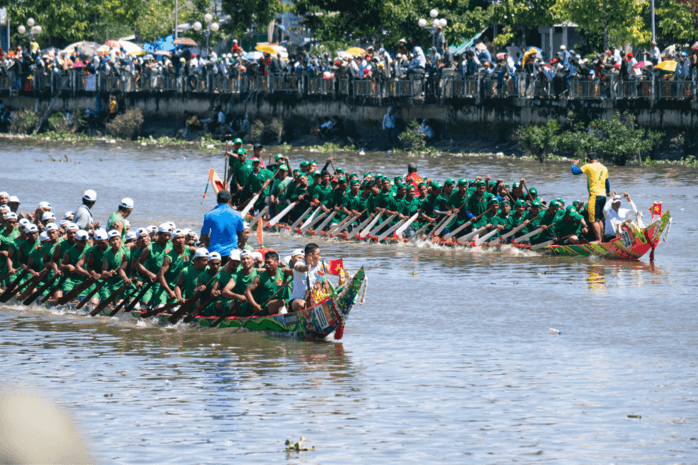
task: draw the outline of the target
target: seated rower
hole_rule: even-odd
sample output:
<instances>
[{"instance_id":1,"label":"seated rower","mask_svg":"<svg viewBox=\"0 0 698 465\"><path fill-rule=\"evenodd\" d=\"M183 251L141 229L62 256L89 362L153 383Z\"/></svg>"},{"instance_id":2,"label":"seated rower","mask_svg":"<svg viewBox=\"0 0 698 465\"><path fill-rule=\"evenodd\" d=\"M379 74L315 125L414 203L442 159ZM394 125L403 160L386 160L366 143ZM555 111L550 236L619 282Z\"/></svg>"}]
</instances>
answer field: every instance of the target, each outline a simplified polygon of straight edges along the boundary
<instances>
[{"instance_id":1,"label":"seated rower","mask_svg":"<svg viewBox=\"0 0 698 465\"><path fill-rule=\"evenodd\" d=\"M555 244L575 244L586 243L587 239L580 239L579 234L585 234L589 230L586 222L582 216L578 214L574 206L570 205L565 210L565 214L553 224L552 229L556 235Z\"/></svg>"},{"instance_id":2,"label":"seated rower","mask_svg":"<svg viewBox=\"0 0 698 465\"><path fill-rule=\"evenodd\" d=\"M236 316L240 315L240 306L247 301L245 294L247 287L251 284L253 279L257 276L257 271L254 267L254 260L251 252L247 250L240 251L240 267L231 277L227 283L222 289L221 294L221 298L229 300L229 309L238 304L238 310L232 314Z\"/></svg>"},{"instance_id":3,"label":"seated rower","mask_svg":"<svg viewBox=\"0 0 698 465\"><path fill-rule=\"evenodd\" d=\"M621 204L621 197L614 191L612 195L612 201L606 203L604 207L605 227L605 231L604 242L609 241L619 236L621 232L621 225L627 221L636 221L638 214L637 208L626 191L623 195L630 205L630 209L624 208L620 208Z\"/></svg>"},{"instance_id":4,"label":"seated rower","mask_svg":"<svg viewBox=\"0 0 698 465\"><path fill-rule=\"evenodd\" d=\"M290 269L283 269L279 267L279 255L275 252L270 251L266 253L264 261L265 268L261 271L257 270L257 276L253 278L245 291L246 303L240 313L247 314L244 316L261 316L278 314L285 305L285 301L279 296L274 294L284 285L285 276L291 277L294 272Z\"/></svg>"}]
</instances>

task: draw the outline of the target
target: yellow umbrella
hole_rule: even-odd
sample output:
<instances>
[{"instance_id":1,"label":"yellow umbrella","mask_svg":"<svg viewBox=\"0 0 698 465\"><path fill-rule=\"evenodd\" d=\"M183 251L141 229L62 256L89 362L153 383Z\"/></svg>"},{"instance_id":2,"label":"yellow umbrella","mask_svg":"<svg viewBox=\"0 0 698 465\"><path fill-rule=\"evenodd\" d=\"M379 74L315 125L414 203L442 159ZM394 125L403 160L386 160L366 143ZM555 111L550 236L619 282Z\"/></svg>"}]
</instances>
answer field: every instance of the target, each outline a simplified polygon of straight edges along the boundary
<instances>
[{"instance_id":1,"label":"yellow umbrella","mask_svg":"<svg viewBox=\"0 0 698 465\"><path fill-rule=\"evenodd\" d=\"M676 61L672 60L668 60L660 63L657 66L658 69L668 72L675 72L678 63Z\"/></svg>"},{"instance_id":2,"label":"yellow umbrella","mask_svg":"<svg viewBox=\"0 0 698 465\"><path fill-rule=\"evenodd\" d=\"M523 58L523 62L526 62L526 60L530 55L539 53L538 52L538 51L535 47L531 47L524 55Z\"/></svg>"},{"instance_id":3,"label":"yellow umbrella","mask_svg":"<svg viewBox=\"0 0 698 465\"><path fill-rule=\"evenodd\" d=\"M277 53L276 49L275 49L271 46L268 44L258 44L255 48L255 50L259 51L273 55L276 55Z\"/></svg>"},{"instance_id":4,"label":"yellow umbrella","mask_svg":"<svg viewBox=\"0 0 698 465\"><path fill-rule=\"evenodd\" d=\"M357 47L353 47L348 49L345 52L355 57L365 55L366 51L361 48Z\"/></svg>"}]
</instances>

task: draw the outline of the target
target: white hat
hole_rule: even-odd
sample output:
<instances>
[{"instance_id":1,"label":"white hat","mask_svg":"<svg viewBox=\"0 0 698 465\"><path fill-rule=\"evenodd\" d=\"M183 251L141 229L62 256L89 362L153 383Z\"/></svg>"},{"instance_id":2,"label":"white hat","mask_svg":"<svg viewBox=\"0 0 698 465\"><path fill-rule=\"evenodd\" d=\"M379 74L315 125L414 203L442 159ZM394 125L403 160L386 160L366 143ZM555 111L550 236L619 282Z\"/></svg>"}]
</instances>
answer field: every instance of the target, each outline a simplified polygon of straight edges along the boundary
<instances>
[{"instance_id":1,"label":"white hat","mask_svg":"<svg viewBox=\"0 0 698 465\"><path fill-rule=\"evenodd\" d=\"M4 205L0 206L0 211L10 211L10 207L7 205Z\"/></svg>"},{"instance_id":2,"label":"white hat","mask_svg":"<svg viewBox=\"0 0 698 465\"><path fill-rule=\"evenodd\" d=\"M93 236L95 240L106 240L107 238L107 232L103 229L100 228L94 232Z\"/></svg>"},{"instance_id":3,"label":"white hat","mask_svg":"<svg viewBox=\"0 0 698 465\"><path fill-rule=\"evenodd\" d=\"M185 235L187 235L191 233L192 233L191 229L187 228L183 228L185 229L182 229L182 233Z\"/></svg>"},{"instance_id":4,"label":"white hat","mask_svg":"<svg viewBox=\"0 0 698 465\"><path fill-rule=\"evenodd\" d=\"M206 257L208 257L209 253L207 249L202 247L200 248L198 248L195 252L195 258Z\"/></svg>"},{"instance_id":5,"label":"white hat","mask_svg":"<svg viewBox=\"0 0 698 465\"><path fill-rule=\"evenodd\" d=\"M253 252L250 251L246 249L245 249L241 251L241 257L248 256L252 257L254 260L254 257Z\"/></svg>"},{"instance_id":6,"label":"white hat","mask_svg":"<svg viewBox=\"0 0 698 465\"><path fill-rule=\"evenodd\" d=\"M17 219L17 215L13 212L8 212L10 213L5 214L4 218L5 220L12 219Z\"/></svg>"},{"instance_id":7,"label":"white hat","mask_svg":"<svg viewBox=\"0 0 698 465\"><path fill-rule=\"evenodd\" d=\"M560 50L566 50L566 46L565 45L561 45L560 48Z\"/></svg>"},{"instance_id":8,"label":"white hat","mask_svg":"<svg viewBox=\"0 0 698 465\"><path fill-rule=\"evenodd\" d=\"M57 230L60 228L54 223L48 223L50 224L46 225L46 229L47 233L49 231Z\"/></svg>"},{"instance_id":9,"label":"white hat","mask_svg":"<svg viewBox=\"0 0 698 465\"><path fill-rule=\"evenodd\" d=\"M42 217L41 220L41 221L45 221L50 219L54 219L55 221L55 215L51 212L45 212Z\"/></svg>"},{"instance_id":10,"label":"white hat","mask_svg":"<svg viewBox=\"0 0 698 465\"><path fill-rule=\"evenodd\" d=\"M63 219L69 219L70 217L74 217L75 213L76 212L69 211L65 213Z\"/></svg>"},{"instance_id":11,"label":"white hat","mask_svg":"<svg viewBox=\"0 0 698 465\"><path fill-rule=\"evenodd\" d=\"M256 260L263 260L263 255L259 252L256 251L252 253L253 258Z\"/></svg>"},{"instance_id":12,"label":"white hat","mask_svg":"<svg viewBox=\"0 0 698 465\"><path fill-rule=\"evenodd\" d=\"M298 255L302 255L304 256L305 254L304 250L299 248L292 251L291 257L294 257Z\"/></svg>"},{"instance_id":13,"label":"white hat","mask_svg":"<svg viewBox=\"0 0 698 465\"><path fill-rule=\"evenodd\" d=\"M185 236L185 233L180 229L175 229L172 236L173 240L176 237L181 236Z\"/></svg>"},{"instance_id":14,"label":"white hat","mask_svg":"<svg viewBox=\"0 0 698 465\"><path fill-rule=\"evenodd\" d=\"M612 203L621 202L622 199L620 195L614 195L612 201Z\"/></svg>"},{"instance_id":15,"label":"white hat","mask_svg":"<svg viewBox=\"0 0 698 465\"><path fill-rule=\"evenodd\" d=\"M133 209L134 207L134 203L132 199L128 198L123 198L119 206L124 208Z\"/></svg>"},{"instance_id":16,"label":"white hat","mask_svg":"<svg viewBox=\"0 0 698 465\"><path fill-rule=\"evenodd\" d=\"M110 239L114 237L121 237L121 233L119 231L115 230L110 230L108 233L108 238Z\"/></svg>"},{"instance_id":17,"label":"white hat","mask_svg":"<svg viewBox=\"0 0 698 465\"><path fill-rule=\"evenodd\" d=\"M171 227L168 223L162 223L157 229L158 233L160 233L160 232L172 234L173 231Z\"/></svg>"},{"instance_id":18,"label":"white hat","mask_svg":"<svg viewBox=\"0 0 698 465\"><path fill-rule=\"evenodd\" d=\"M130 226L130 221L126 219L123 220L123 221L125 225L126 226Z\"/></svg>"},{"instance_id":19,"label":"white hat","mask_svg":"<svg viewBox=\"0 0 698 465\"><path fill-rule=\"evenodd\" d=\"M197 233L193 232L188 233L190 234L194 237L196 241L199 241L199 237Z\"/></svg>"},{"instance_id":20,"label":"white hat","mask_svg":"<svg viewBox=\"0 0 698 465\"><path fill-rule=\"evenodd\" d=\"M208 257L209 260L221 260L221 255L217 252L209 252Z\"/></svg>"},{"instance_id":21,"label":"white hat","mask_svg":"<svg viewBox=\"0 0 698 465\"><path fill-rule=\"evenodd\" d=\"M20 203L20 202L17 196L10 196L8 202L11 203Z\"/></svg>"},{"instance_id":22,"label":"white hat","mask_svg":"<svg viewBox=\"0 0 698 465\"><path fill-rule=\"evenodd\" d=\"M67 232L69 230L74 230L76 231L80 229L79 225L78 225L75 223L69 222L66 228Z\"/></svg>"},{"instance_id":23,"label":"white hat","mask_svg":"<svg viewBox=\"0 0 698 465\"><path fill-rule=\"evenodd\" d=\"M49 208L50 210L51 206L50 203L46 201L43 201L39 203L39 208Z\"/></svg>"},{"instance_id":24,"label":"white hat","mask_svg":"<svg viewBox=\"0 0 698 465\"><path fill-rule=\"evenodd\" d=\"M285 257L284 256L283 261L284 263L289 264L292 258L290 255Z\"/></svg>"},{"instance_id":25,"label":"white hat","mask_svg":"<svg viewBox=\"0 0 698 465\"><path fill-rule=\"evenodd\" d=\"M97 193L93 190L87 190L84 192L83 199L90 201L96 201L97 197Z\"/></svg>"},{"instance_id":26,"label":"white hat","mask_svg":"<svg viewBox=\"0 0 698 465\"><path fill-rule=\"evenodd\" d=\"M138 228L137 233L137 237L149 236L149 232L147 228Z\"/></svg>"},{"instance_id":27,"label":"white hat","mask_svg":"<svg viewBox=\"0 0 698 465\"><path fill-rule=\"evenodd\" d=\"M9 197L9 193L4 191L2 191L1 193L0 191L0 196L5 196Z\"/></svg>"},{"instance_id":28,"label":"white hat","mask_svg":"<svg viewBox=\"0 0 698 465\"><path fill-rule=\"evenodd\" d=\"M231 251L229 258L231 260L239 261L241 259L240 250L236 249L236 250Z\"/></svg>"},{"instance_id":29,"label":"white hat","mask_svg":"<svg viewBox=\"0 0 698 465\"><path fill-rule=\"evenodd\" d=\"M20 227L25 226L25 227L30 224L31 224L30 220L26 218L23 218L19 220L19 225Z\"/></svg>"},{"instance_id":30,"label":"white hat","mask_svg":"<svg viewBox=\"0 0 698 465\"><path fill-rule=\"evenodd\" d=\"M38 226L34 224L30 224L25 227L25 233L38 232Z\"/></svg>"},{"instance_id":31,"label":"white hat","mask_svg":"<svg viewBox=\"0 0 698 465\"><path fill-rule=\"evenodd\" d=\"M175 223L170 221L165 224L169 224L173 231L177 229Z\"/></svg>"},{"instance_id":32,"label":"white hat","mask_svg":"<svg viewBox=\"0 0 698 465\"><path fill-rule=\"evenodd\" d=\"M76 233L76 240L81 241L86 240L89 238L89 234L86 232L88 231L80 230Z\"/></svg>"},{"instance_id":33,"label":"white hat","mask_svg":"<svg viewBox=\"0 0 698 465\"><path fill-rule=\"evenodd\" d=\"M41 232L39 236L40 242L44 242L48 240L48 236L47 232Z\"/></svg>"},{"instance_id":34,"label":"white hat","mask_svg":"<svg viewBox=\"0 0 698 465\"><path fill-rule=\"evenodd\" d=\"M146 229L150 232L156 232L158 231L158 227L154 225L149 225Z\"/></svg>"},{"instance_id":35,"label":"white hat","mask_svg":"<svg viewBox=\"0 0 698 465\"><path fill-rule=\"evenodd\" d=\"M132 232L128 232L126 236L126 240L136 239L137 237L137 236L136 232L130 231Z\"/></svg>"},{"instance_id":36,"label":"white hat","mask_svg":"<svg viewBox=\"0 0 698 465\"><path fill-rule=\"evenodd\" d=\"M244 229L246 229L250 228L250 226L248 222L244 221L243 222Z\"/></svg>"},{"instance_id":37,"label":"white hat","mask_svg":"<svg viewBox=\"0 0 698 465\"><path fill-rule=\"evenodd\" d=\"M71 222L68 220L63 220L60 222L60 226L68 226Z\"/></svg>"}]
</instances>

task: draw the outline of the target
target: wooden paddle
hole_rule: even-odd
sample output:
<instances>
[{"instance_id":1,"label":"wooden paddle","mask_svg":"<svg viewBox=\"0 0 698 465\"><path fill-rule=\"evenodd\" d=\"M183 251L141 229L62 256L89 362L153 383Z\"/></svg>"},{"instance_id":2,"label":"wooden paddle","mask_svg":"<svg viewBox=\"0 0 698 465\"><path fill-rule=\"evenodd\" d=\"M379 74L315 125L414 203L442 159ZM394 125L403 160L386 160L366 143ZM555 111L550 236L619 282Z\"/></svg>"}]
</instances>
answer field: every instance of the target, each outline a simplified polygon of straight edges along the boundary
<instances>
[{"instance_id":1,"label":"wooden paddle","mask_svg":"<svg viewBox=\"0 0 698 465\"><path fill-rule=\"evenodd\" d=\"M0 282L2 282L11 277L19 271L23 269L21 268L16 268L11 272L0 278Z\"/></svg>"},{"instance_id":2,"label":"wooden paddle","mask_svg":"<svg viewBox=\"0 0 698 465\"><path fill-rule=\"evenodd\" d=\"M49 272L49 268L45 268L35 277L29 280L27 284L18 286L19 287L12 292L18 293L21 289L21 293L18 297L19 300L24 300L34 289Z\"/></svg>"},{"instance_id":3,"label":"wooden paddle","mask_svg":"<svg viewBox=\"0 0 698 465\"><path fill-rule=\"evenodd\" d=\"M401 220L384 232L379 236L376 239L377 242L380 242L403 225L406 221L405 220Z\"/></svg>"},{"instance_id":4,"label":"wooden paddle","mask_svg":"<svg viewBox=\"0 0 698 465\"><path fill-rule=\"evenodd\" d=\"M441 233L447 226L451 222L449 221L443 223L432 235L438 237ZM465 206L470 197L468 196L457 210L459 210ZM448 215L449 218L454 218L454 216L452 215ZM448 237L444 237L444 239L448 239Z\"/></svg>"},{"instance_id":5,"label":"wooden paddle","mask_svg":"<svg viewBox=\"0 0 698 465\"><path fill-rule=\"evenodd\" d=\"M115 309L111 312L110 312L108 316L111 317L115 315L127 304L128 300L125 298L124 298L119 305L115 307ZM135 282L136 283L135 279L132 283L132 286Z\"/></svg>"},{"instance_id":6,"label":"wooden paddle","mask_svg":"<svg viewBox=\"0 0 698 465\"><path fill-rule=\"evenodd\" d=\"M224 315L220 317L212 323L211 328L214 328L218 326L222 321L230 316L237 311L237 310L242 303L242 301L236 301L233 306L226 311Z\"/></svg>"},{"instance_id":7,"label":"wooden paddle","mask_svg":"<svg viewBox=\"0 0 698 465\"><path fill-rule=\"evenodd\" d=\"M85 304L89 302L92 297L106 284L107 280L108 279L102 279L100 283L95 286L95 290L94 288L84 299L80 301L76 307L76 309L81 309Z\"/></svg>"},{"instance_id":8,"label":"wooden paddle","mask_svg":"<svg viewBox=\"0 0 698 465\"><path fill-rule=\"evenodd\" d=\"M285 288L294 280L287 278L285 282L265 303L260 306L260 310L255 312L249 317L245 321L242 325L234 330L231 334L234 334L245 327L245 325L261 311L263 310L266 305L270 302Z\"/></svg>"},{"instance_id":9,"label":"wooden paddle","mask_svg":"<svg viewBox=\"0 0 698 465\"><path fill-rule=\"evenodd\" d=\"M156 280L152 280L154 281L149 282L141 288L141 289L138 293L124 309L124 313L128 313L128 312L132 311L135 306L144 296L148 291L156 282Z\"/></svg>"},{"instance_id":10,"label":"wooden paddle","mask_svg":"<svg viewBox=\"0 0 698 465\"><path fill-rule=\"evenodd\" d=\"M395 231L396 236L400 236L414 221L416 221L419 215L419 212L417 212L404 223L400 228Z\"/></svg>"},{"instance_id":11,"label":"wooden paddle","mask_svg":"<svg viewBox=\"0 0 698 465\"><path fill-rule=\"evenodd\" d=\"M312 210L312 205L291 225L290 230L291 232L295 231L296 228L301 222Z\"/></svg>"},{"instance_id":12,"label":"wooden paddle","mask_svg":"<svg viewBox=\"0 0 698 465\"><path fill-rule=\"evenodd\" d=\"M366 220L362 222L347 235L346 237L347 241L359 233L367 224L373 220L373 218L369 215Z\"/></svg>"},{"instance_id":13,"label":"wooden paddle","mask_svg":"<svg viewBox=\"0 0 698 465\"><path fill-rule=\"evenodd\" d=\"M367 225L364 229L360 231L359 236L363 237L367 236L378 221L379 221L383 214L383 213L378 212L376 215Z\"/></svg>"},{"instance_id":14,"label":"wooden paddle","mask_svg":"<svg viewBox=\"0 0 698 465\"><path fill-rule=\"evenodd\" d=\"M172 302L166 304L161 307L154 308L148 311L141 314L141 318L147 318L155 315L161 313L165 312L174 307L178 305L178 303L176 299ZM168 301L166 302L169 302L169 298Z\"/></svg>"},{"instance_id":15,"label":"wooden paddle","mask_svg":"<svg viewBox=\"0 0 698 465\"><path fill-rule=\"evenodd\" d=\"M46 303L46 302L50 297L52 294L56 289L60 289L61 287L69 277L72 273L66 273L68 272L64 273L59 282L49 290L47 292L44 298L40 300L39 304L41 305Z\"/></svg>"},{"instance_id":16,"label":"wooden paddle","mask_svg":"<svg viewBox=\"0 0 698 465\"><path fill-rule=\"evenodd\" d=\"M472 224L474 222L478 220L487 213L488 210L481 214L476 217L471 218L470 220L459 227L455 229L455 230L444 236L443 240L447 240L454 236L461 231Z\"/></svg>"},{"instance_id":17,"label":"wooden paddle","mask_svg":"<svg viewBox=\"0 0 698 465\"><path fill-rule=\"evenodd\" d=\"M292 210L297 204L297 202L293 203L291 203L278 214L268 222L267 226L268 228L272 228L274 226Z\"/></svg>"},{"instance_id":18,"label":"wooden paddle","mask_svg":"<svg viewBox=\"0 0 698 465\"><path fill-rule=\"evenodd\" d=\"M56 275L51 279L49 280L35 291L28 297L22 302L26 307L32 303L50 286L61 276Z\"/></svg>"},{"instance_id":19,"label":"wooden paddle","mask_svg":"<svg viewBox=\"0 0 698 465\"><path fill-rule=\"evenodd\" d=\"M170 316L169 321L172 324L176 324L199 298L200 297L199 293L195 291L192 296L183 303L179 309L175 313ZM204 285L208 288L220 272L220 268L218 272Z\"/></svg>"},{"instance_id":20,"label":"wooden paddle","mask_svg":"<svg viewBox=\"0 0 698 465\"><path fill-rule=\"evenodd\" d=\"M323 217L328 216L326 212L322 212L321 214L316 217L311 221L306 221L300 229L300 234L303 234L315 224L319 222Z\"/></svg>"},{"instance_id":21,"label":"wooden paddle","mask_svg":"<svg viewBox=\"0 0 698 465\"><path fill-rule=\"evenodd\" d=\"M473 245L478 246L487 241L498 232L499 232L499 229L494 226L492 231L491 231L475 241Z\"/></svg>"},{"instance_id":22,"label":"wooden paddle","mask_svg":"<svg viewBox=\"0 0 698 465\"><path fill-rule=\"evenodd\" d=\"M324 221L317 227L314 230L315 233L321 233L330 221L335 217L338 212L337 211L333 211L330 215L328 215Z\"/></svg>"},{"instance_id":23,"label":"wooden paddle","mask_svg":"<svg viewBox=\"0 0 698 465\"><path fill-rule=\"evenodd\" d=\"M330 237L337 234L341 232L352 223L367 211L366 209L360 213L355 215L350 213L346 218L338 223L334 226L330 228L329 233Z\"/></svg>"},{"instance_id":24,"label":"wooden paddle","mask_svg":"<svg viewBox=\"0 0 698 465\"><path fill-rule=\"evenodd\" d=\"M88 288L98 280L94 278L87 278L84 282L77 286L57 301L57 305L63 305L69 302L73 299L80 295L81 292Z\"/></svg>"},{"instance_id":25,"label":"wooden paddle","mask_svg":"<svg viewBox=\"0 0 698 465\"><path fill-rule=\"evenodd\" d=\"M384 221L379 224L373 229L368 233L368 237L373 236L374 236L384 227L394 220L397 216L397 214L393 214Z\"/></svg>"},{"instance_id":26,"label":"wooden paddle","mask_svg":"<svg viewBox=\"0 0 698 465\"><path fill-rule=\"evenodd\" d=\"M6 296L4 295L13 291L16 285L17 286L18 285L22 278L28 274L28 270L22 270L22 274L21 272L6 288L4 292L0 296L0 302L4 302L6 301L2 299Z\"/></svg>"},{"instance_id":27,"label":"wooden paddle","mask_svg":"<svg viewBox=\"0 0 698 465\"><path fill-rule=\"evenodd\" d=\"M538 228L540 229L537 229L532 232L518 238L516 238L511 242L519 244L519 242L529 238L540 233L544 231L544 229L542 228Z\"/></svg>"},{"instance_id":28,"label":"wooden paddle","mask_svg":"<svg viewBox=\"0 0 698 465\"><path fill-rule=\"evenodd\" d=\"M507 233L501 236L500 237L488 242L492 243L495 241L501 241L513 235L525 227L527 225L522 223L522 224L513 229Z\"/></svg>"},{"instance_id":29,"label":"wooden paddle","mask_svg":"<svg viewBox=\"0 0 698 465\"><path fill-rule=\"evenodd\" d=\"M261 218L268 212L269 208L269 206L265 206L260 212L249 224L250 229L252 229L259 220Z\"/></svg>"},{"instance_id":30,"label":"wooden paddle","mask_svg":"<svg viewBox=\"0 0 698 465\"><path fill-rule=\"evenodd\" d=\"M281 170L277 170L271 178L265 181L262 187L247 203L244 209L242 210L241 215L244 219L245 216L254 205L257 200L261 194L268 185L278 174Z\"/></svg>"},{"instance_id":31,"label":"wooden paddle","mask_svg":"<svg viewBox=\"0 0 698 465\"><path fill-rule=\"evenodd\" d=\"M467 241L476 235L480 234L486 231L487 230L486 226L484 226L471 232L461 237L460 239L465 242ZM456 240L457 242L461 242L457 239Z\"/></svg>"},{"instance_id":32,"label":"wooden paddle","mask_svg":"<svg viewBox=\"0 0 698 465\"><path fill-rule=\"evenodd\" d=\"M105 308L117 299L130 285L125 283L118 288L106 299L102 301L90 312L90 316L94 316L98 314Z\"/></svg>"}]
</instances>

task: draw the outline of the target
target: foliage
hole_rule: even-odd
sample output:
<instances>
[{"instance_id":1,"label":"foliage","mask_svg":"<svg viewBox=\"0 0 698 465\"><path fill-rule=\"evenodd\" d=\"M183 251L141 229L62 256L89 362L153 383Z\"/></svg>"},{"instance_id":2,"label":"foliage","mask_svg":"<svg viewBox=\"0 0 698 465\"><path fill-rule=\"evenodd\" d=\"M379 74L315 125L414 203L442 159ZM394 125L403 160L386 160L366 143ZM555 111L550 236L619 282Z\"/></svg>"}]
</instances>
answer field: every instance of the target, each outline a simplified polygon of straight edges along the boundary
<instances>
[{"instance_id":1,"label":"foliage","mask_svg":"<svg viewBox=\"0 0 698 465\"><path fill-rule=\"evenodd\" d=\"M52 131L59 132L65 132L69 131L72 126L64 114L58 112L53 114L48 118L47 122L49 127Z\"/></svg>"},{"instance_id":2,"label":"foliage","mask_svg":"<svg viewBox=\"0 0 698 465\"><path fill-rule=\"evenodd\" d=\"M515 132L515 137L519 142L519 146L524 152L537 158L542 163L550 152L555 149L556 144L560 127L556 120L552 119L544 125L540 126L532 125L520 128Z\"/></svg>"},{"instance_id":3,"label":"foliage","mask_svg":"<svg viewBox=\"0 0 698 465\"><path fill-rule=\"evenodd\" d=\"M503 0L493 4L489 9L492 15L491 19L492 23L498 23L504 26L503 32L496 37L494 43L501 47L513 42L517 38L515 32L518 28L523 32L529 29L534 29L541 25L551 25L555 23L555 17L551 9L555 3L555 0L531 0L524 2L513 0Z\"/></svg>"},{"instance_id":4,"label":"foliage","mask_svg":"<svg viewBox=\"0 0 698 465\"><path fill-rule=\"evenodd\" d=\"M39 120L38 115L32 111L24 110L19 110L14 113L9 129L10 133L15 134L26 134L34 130L35 127Z\"/></svg>"},{"instance_id":5,"label":"foliage","mask_svg":"<svg viewBox=\"0 0 698 465\"><path fill-rule=\"evenodd\" d=\"M651 34L646 25L641 15L643 5L635 0L558 0L552 8L552 12L560 18L568 19L590 33L600 33L605 35L605 46L612 45L619 47L627 43L638 44L648 43Z\"/></svg>"},{"instance_id":6,"label":"foliage","mask_svg":"<svg viewBox=\"0 0 698 465\"><path fill-rule=\"evenodd\" d=\"M42 48L48 46L62 46L83 39L90 25L91 0L33 0L21 2L5 2L8 9L8 13L14 25L27 24L27 19L33 18L36 24L42 26L42 33L35 37ZM11 36L12 43L27 46L29 41L27 37L16 32Z\"/></svg>"},{"instance_id":7,"label":"foliage","mask_svg":"<svg viewBox=\"0 0 698 465\"><path fill-rule=\"evenodd\" d=\"M264 122L259 119L254 120L250 126L250 140L254 142L261 142L261 140L265 131L265 127Z\"/></svg>"},{"instance_id":8,"label":"foliage","mask_svg":"<svg viewBox=\"0 0 698 465\"><path fill-rule=\"evenodd\" d=\"M623 167L629 161L637 161L641 163L643 155L651 155L660 144L664 134L658 131L646 130L637 125L633 116L626 113L622 115L616 115L610 120L598 119L591 122L586 126L582 123L578 123L572 131L559 133L560 128L556 121L552 120L542 126L530 126L516 130L516 136L519 142L519 148L527 155L534 155L541 161L554 158L550 152L556 151L564 153L571 158L583 158L591 151L596 151L601 157Z\"/></svg>"},{"instance_id":9,"label":"foliage","mask_svg":"<svg viewBox=\"0 0 698 465\"><path fill-rule=\"evenodd\" d=\"M263 30L266 30L266 26L276 18L276 14L283 11L283 7L280 0L221 0L222 10L231 16L231 20L227 23L221 25L221 31L240 37L255 25Z\"/></svg>"},{"instance_id":10,"label":"foliage","mask_svg":"<svg viewBox=\"0 0 698 465\"><path fill-rule=\"evenodd\" d=\"M108 135L123 139L135 139L140 134L144 119L141 110L136 108L132 108L118 115L113 119L105 124Z\"/></svg>"},{"instance_id":11,"label":"foliage","mask_svg":"<svg viewBox=\"0 0 698 465\"><path fill-rule=\"evenodd\" d=\"M398 135L398 139L408 151L418 151L423 150L425 146L423 138L418 134L419 122L415 119L410 121L404 131Z\"/></svg>"},{"instance_id":12,"label":"foliage","mask_svg":"<svg viewBox=\"0 0 698 465\"><path fill-rule=\"evenodd\" d=\"M698 39L698 0L658 0L656 11L657 24L660 31L671 36L672 41L693 41Z\"/></svg>"}]
</instances>

